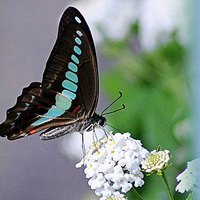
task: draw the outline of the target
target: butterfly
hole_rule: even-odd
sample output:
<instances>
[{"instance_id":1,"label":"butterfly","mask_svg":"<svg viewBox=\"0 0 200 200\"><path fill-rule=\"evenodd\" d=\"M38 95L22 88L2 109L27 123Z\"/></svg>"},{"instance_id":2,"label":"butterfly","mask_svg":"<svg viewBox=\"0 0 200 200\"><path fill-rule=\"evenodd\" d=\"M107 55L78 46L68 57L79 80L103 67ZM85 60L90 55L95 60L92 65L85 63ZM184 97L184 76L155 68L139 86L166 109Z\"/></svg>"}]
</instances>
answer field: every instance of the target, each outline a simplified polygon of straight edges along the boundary
<instances>
[{"instance_id":1,"label":"butterfly","mask_svg":"<svg viewBox=\"0 0 200 200\"><path fill-rule=\"evenodd\" d=\"M99 93L99 79L98 74L97 61L94 44L92 36L88 26L85 20L79 11L73 7L68 7L65 11L60 20L57 39L46 65L46 66L43 76L42 83L36 82L31 83L28 87L24 88L21 95L17 99L16 104L11 108L7 110L7 118L0 126L0 136L5 137L10 140L14 140L26 136L31 135L40 131L42 132L40 136L42 140L47 140L56 138L69 133L77 131L80 132L92 130L95 125L104 126L107 120L101 115L96 114L95 112L97 105Z\"/></svg>"}]
</instances>

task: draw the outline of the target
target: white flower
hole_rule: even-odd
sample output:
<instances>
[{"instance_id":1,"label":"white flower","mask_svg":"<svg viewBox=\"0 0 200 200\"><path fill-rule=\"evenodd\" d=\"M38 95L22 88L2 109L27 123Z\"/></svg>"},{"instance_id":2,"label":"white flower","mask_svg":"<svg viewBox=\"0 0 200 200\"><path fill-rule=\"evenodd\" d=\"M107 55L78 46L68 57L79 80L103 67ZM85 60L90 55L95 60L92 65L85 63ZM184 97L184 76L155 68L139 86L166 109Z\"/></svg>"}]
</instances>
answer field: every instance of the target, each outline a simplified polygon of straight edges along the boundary
<instances>
[{"instance_id":1,"label":"white flower","mask_svg":"<svg viewBox=\"0 0 200 200\"><path fill-rule=\"evenodd\" d=\"M177 191L181 193L184 193L185 191L194 190L199 190L200 192L200 181L199 177L200 167L200 159L196 159L190 162L187 162L187 168L180 174L176 177L177 181L179 182L175 189Z\"/></svg>"},{"instance_id":2,"label":"white flower","mask_svg":"<svg viewBox=\"0 0 200 200\"><path fill-rule=\"evenodd\" d=\"M142 162L142 167L145 172L150 173L162 173L163 170L168 166L169 166L169 161L170 157L169 153L171 153L167 150L161 151L152 150L154 151L151 151L149 156Z\"/></svg>"},{"instance_id":3,"label":"white flower","mask_svg":"<svg viewBox=\"0 0 200 200\"><path fill-rule=\"evenodd\" d=\"M123 194L130 190L132 187L132 183L136 187L142 186L144 184L143 177L140 166L141 163L147 156L149 154L147 150L143 148L140 141L132 139L129 133L120 134L122 133L117 133L114 135L110 134L108 137L104 137L94 144L87 153L85 157L82 161L75 166L79 168L82 164L86 167L84 171L86 175L86 177L91 179L87 182L93 190L94 189L97 196L101 196L103 200L104 199L112 197L113 198L118 197L123 198Z\"/></svg>"}]
</instances>

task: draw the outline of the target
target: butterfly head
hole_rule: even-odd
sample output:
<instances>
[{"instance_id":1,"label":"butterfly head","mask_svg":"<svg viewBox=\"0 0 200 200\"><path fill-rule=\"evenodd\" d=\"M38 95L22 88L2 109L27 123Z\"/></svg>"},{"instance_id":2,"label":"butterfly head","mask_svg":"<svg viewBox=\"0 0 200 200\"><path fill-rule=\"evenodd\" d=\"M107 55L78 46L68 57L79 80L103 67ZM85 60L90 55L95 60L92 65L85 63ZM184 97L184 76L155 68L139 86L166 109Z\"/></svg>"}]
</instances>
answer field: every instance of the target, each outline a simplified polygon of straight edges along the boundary
<instances>
[{"instance_id":1,"label":"butterfly head","mask_svg":"<svg viewBox=\"0 0 200 200\"><path fill-rule=\"evenodd\" d=\"M106 125L106 118L102 116L98 116L100 117L98 121L98 124L103 127Z\"/></svg>"},{"instance_id":2,"label":"butterfly head","mask_svg":"<svg viewBox=\"0 0 200 200\"><path fill-rule=\"evenodd\" d=\"M102 116L95 113L93 119L95 123L102 127L104 127L106 124L106 118Z\"/></svg>"}]
</instances>

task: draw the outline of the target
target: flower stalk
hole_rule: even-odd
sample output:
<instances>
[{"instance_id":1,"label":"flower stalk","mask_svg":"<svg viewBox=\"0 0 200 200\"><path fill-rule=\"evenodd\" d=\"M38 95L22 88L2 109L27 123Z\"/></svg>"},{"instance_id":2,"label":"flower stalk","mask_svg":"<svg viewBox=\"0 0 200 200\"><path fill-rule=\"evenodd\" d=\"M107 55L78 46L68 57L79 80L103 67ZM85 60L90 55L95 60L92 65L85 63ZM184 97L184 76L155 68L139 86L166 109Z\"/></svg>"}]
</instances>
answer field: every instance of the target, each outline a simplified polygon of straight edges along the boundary
<instances>
[{"instance_id":1,"label":"flower stalk","mask_svg":"<svg viewBox=\"0 0 200 200\"><path fill-rule=\"evenodd\" d=\"M167 189L167 190L169 197L170 200L174 200L173 196L170 190L169 183L168 182L165 174L163 170L161 177L162 176L164 182Z\"/></svg>"},{"instance_id":2,"label":"flower stalk","mask_svg":"<svg viewBox=\"0 0 200 200\"><path fill-rule=\"evenodd\" d=\"M141 196L135 189L133 186L130 191L138 200L144 200Z\"/></svg>"}]
</instances>

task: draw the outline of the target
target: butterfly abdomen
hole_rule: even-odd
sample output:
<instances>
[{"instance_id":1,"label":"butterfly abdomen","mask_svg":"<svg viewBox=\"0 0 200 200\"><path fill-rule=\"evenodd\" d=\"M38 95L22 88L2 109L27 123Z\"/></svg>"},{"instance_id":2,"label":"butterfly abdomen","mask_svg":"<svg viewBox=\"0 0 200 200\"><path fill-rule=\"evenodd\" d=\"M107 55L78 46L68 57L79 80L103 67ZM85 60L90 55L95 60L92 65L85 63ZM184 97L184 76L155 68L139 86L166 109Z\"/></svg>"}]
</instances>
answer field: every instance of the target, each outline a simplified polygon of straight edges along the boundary
<instances>
[{"instance_id":1,"label":"butterfly abdomen","mask_svg":"<svg viewBox=\"0 0 200 200\"><path fill-rule=\"evenodd\" d=\"M70 124L57 127L53 127L46 130L42 133L40 135L40 139L44 140L48 140L57 138L66 134L73 132L80 132L82 133L91 127L92 127L93 123L92 117L87 119L79 120L76 122Z\"/></svg>"},{"instance_id":2,"label":"butterfly abdomen","mask_svg":"<svg viewBox=\"0 0 200 200\"><path fill-rule=\"evenodd\" d=\"M66 134L73 132L79 132L82 134L84 133L82 132L92 131L97 126L103 127L105 125L106 119L103 117L95 113L93 116L93 117L85 119L79 120L77 122L70 124L62 126L57 127L53 127L46 130L42 133L40 135L40 139L44 140L48 140L57 138Z\"/></svg>"}]
</instances>

